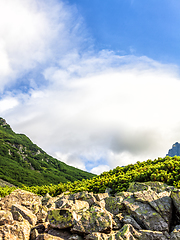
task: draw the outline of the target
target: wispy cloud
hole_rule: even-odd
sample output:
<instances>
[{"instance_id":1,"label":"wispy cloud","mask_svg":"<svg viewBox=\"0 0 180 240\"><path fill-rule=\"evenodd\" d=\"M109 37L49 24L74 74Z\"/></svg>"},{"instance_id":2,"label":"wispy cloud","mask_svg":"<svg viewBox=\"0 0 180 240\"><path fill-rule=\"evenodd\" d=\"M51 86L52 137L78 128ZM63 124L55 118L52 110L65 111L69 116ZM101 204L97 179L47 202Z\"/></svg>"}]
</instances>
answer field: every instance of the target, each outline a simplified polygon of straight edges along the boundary
<instances>
[{"instance_id":1,"label":"wispy cloud","mask_svg":"<svg viewBox=\"0 0 180 240\"><path fill-rule=\"evenodd\" d=\"M16 82L22 77L30 71L34 72L35 76L47 65L49 66L57 65L57 61L61 61L61 58L75 47L80 50L82 41L85 36L84 28L81 17L78 16L77 11L75 7L69 7L61 1L52 0L54 1L28 0L2 0L0 4L0 59L1 63L0 66L0 91L3 91L4 87ZM28 77L25 81L29 81Z\"/></svg>"},{"instance_id":2,"label":"wispy cloud","mask_svg":"<svg viewBox=\"0 0 180 240\"><path fill-rule=\"evenodd\" d=\"M93 51L91 38L87 38L87 33L84 24L75 7L71 7L60 2L50 1L50 4L39 1L9 0L10 9L5 7L5 0L1 4L4 9L4 13L0 18L5 19L5 27L1 24L0 30L0 48L3 65L0 66L0 89L4 93L0 103L0 113L12 126L15 131L27 134L31 139L49 153L67 163L83 169L87 169L87 165L92 166L91 172L99 173L113 167L160 156L165 156L167 150L174 141L178 141L177 131L180 125L180 117L178 112L180 84L178 70L175 66L161 64L146 57L126 56L121 56L111 51L105 50L98 52ZM5 86L9 83L18 81L18 77L29 82L31 87L25 92L20 92L15 88L10 92L5 90ZM7 16L11 14L14 4L16 5L13 15L13 26ZM38 85L37 75L41 75L43 84ZM28 78L29 71L33 71L34 75ZM96 166L90 162L101 164ZM9 34L4 30L8 28Z\"/></svg>"}]
</instances>

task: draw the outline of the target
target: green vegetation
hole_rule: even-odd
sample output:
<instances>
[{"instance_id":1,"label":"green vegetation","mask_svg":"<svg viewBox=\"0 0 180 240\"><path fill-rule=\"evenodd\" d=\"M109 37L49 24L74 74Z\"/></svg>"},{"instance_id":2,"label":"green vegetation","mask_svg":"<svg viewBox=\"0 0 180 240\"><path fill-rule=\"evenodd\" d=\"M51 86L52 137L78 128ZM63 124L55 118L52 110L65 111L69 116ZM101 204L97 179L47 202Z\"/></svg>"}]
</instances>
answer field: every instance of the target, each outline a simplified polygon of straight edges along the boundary
<instances>
[{"instance_id":1,"label":"green vegetation","mask_svg":"<svg viewBox=\"0 0 180 240\"><path fill-rule=\"evenodd\" d=\"M113 170L108 171L110 172L105 172L100 175L95 177L91 179L87 179L79 180L74 182L62 183L55 185L33 186L31 187L23 186L23 189L29 191L33 192L39 195L44 195L48 193L52 196L56 196L64 192L68 191L72 193L77 192L83 191L87 191L97 193L101 193L105 192L106 188L110 188L112 189L111 193L113 194L117 192L126 191L129 186L130 182L141 182L156 181L163 182L169 185L176 186L174 187L180 188L180 157L174 156L176 157L172 157L166 156L168 157L155 159L155 161L149 160L142 162L138 162L135 164L131 164L124 167L118 167Z\"/></svg>"},{"instance_id":2,"label":"green vegetation","mask_svg":"<svg viewBox=\"0 0 180 240\"><path fill-rule=\"evenodd\" d=\"M117 192L126 191L131 182L136 182L159 181L180 188L180 157L168 157L155 159L154 161L150 160L139 162L122 167L118 167L108 172L105 172L98 176L85 172L73 167L69 166L62 162L55 159L47 154L41 149L30 141L29 138L22 134L15 134L10 127L5 121L4 119L0 118L0 178L25 190L33 192L39 195L44 195L48 192L52 197L68 191L72 193L83 191L87 191L97 193L101 193L105 192L106 188L110 188L112 194ZM3 197L15 189L12 185L3 187L5 185L0 184L0 196Z\"/></svg>"},{"instance_id":3,"label":"green vegetation","mask_svg":"<svg viewBox=\"0 0 180 240\"><path fill-rule=\"evenodd\" d=\"M10 194L10 193L16 189L16 187L15 187L3 186L5 187L0 187L0 197L5 197L5 196Z\"/></svg>"},{"instance_id":4,"label":"green vegetation","mask_svg":"<svg viewBox=\"0 0 180 240\"><path fill-rule=\"evenodd\" d=\"M27 186L56 184L70 182L84 179L91 178L96 175L78 169L70 166L50 156L40 148L37 145L33 144L29 138L23 134L17 134L13 132L11 128L6 122L3 118L0 118L0 179L4 180L16 186L21 187L24 185Z\"/></svg>"}]
</instances>

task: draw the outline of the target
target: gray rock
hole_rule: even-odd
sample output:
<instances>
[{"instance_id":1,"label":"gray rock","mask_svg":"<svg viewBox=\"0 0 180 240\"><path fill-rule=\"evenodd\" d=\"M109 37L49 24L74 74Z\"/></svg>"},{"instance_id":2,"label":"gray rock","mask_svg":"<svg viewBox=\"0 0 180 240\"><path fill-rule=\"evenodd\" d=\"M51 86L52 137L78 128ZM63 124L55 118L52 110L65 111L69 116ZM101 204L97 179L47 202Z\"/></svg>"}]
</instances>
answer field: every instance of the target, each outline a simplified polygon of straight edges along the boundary
<instances>
[{"instance_id":1,"label":"gray rock","mask_svg":"<svg viewBox=\"0 0 180 240\"><path fill-rule=\"evenodd\" d=\"M171 233L170 236L170 240L179 240L180 238L180 225L176 225L174 229Z\"/></svg>"},{"instance_id":2,"label":"gray rock","mask_svg":"<svg viewBox=\"0 0 180 240\"><path fill-rule=\"evenodd\" d=\"M71 211L70 209L53 209L55 210L50 210L48 213L48 219L50 223L51 228L55 228L64 229L69 228L73 226L73 223L75 219L75 215Z\"/></svg>"},{"instance_id":3,"label":"gray rock","mask_svg":"<svg viewBox=\"0 0 180 240\"><path fill-rule=\"evenodd\" d=\"M109 197L104 199L105 201L105 206L106 210L110 212L115 215L119 214L124 208L123 199L121 196L118 196L114 197Z\"/></svg>"},{"instance_id":4,"label":"gray rock","mask_svg":"<svg viewBox=\"0 0 180 240\"><path fill-rule=\"evenodd\" d=\"M21 190L16 190L9 195L1 199L0 205L1 209L0 214L0 239L37 240L104 240L171 240L176 240L180 239L180 207L180 190L169 187L165 184L156 182L149 182L147 183L131 183L129 189L130 192L125 192L117 193L115 197L110 196L106 193L98 194L83 192L72 194L69 193L54 197L46 195L43 198L31 193ZM173 225L177 225L169 235L169 229L173 229Z\"/></svg>"},{"instance_id":5,"label":"gray rock","mask_svg":"<svg viewBox=\"0 0 180 240\"><path fill-rule=\"evenodd\" d=\"M98 232L107 233L111 232L112 226L112 215L105 210L102 209L98 207L94 206L95 207L92 207L86 211L82 213L82 216L80 220L75 222L75 223L72 229L72 232L88 234L94 232Z\"/></svg>"},{"instance_id":6,"label":"gray rock","mask_svg":"<svg viewBox=\"0 0 180 240\"><path fill-rule=\"evenodd\" d=\"M172 213L172 201L170 197L171 192L164 191L159 193L156 192L150 189L146 191L135 192L134 194L135 200L144 203L148 203L155 211L159 213L164 220L168 223L168 227L170 224Z\"/></svg>"},{"instance_id":7,"label":"gray rock","mask_svg":"<svg viewBox=\"0 0 180 240\"><path fill-rule=\"evenodd\" d=\"M85 238L85 240L108 240L108 235L104 234L105 233L94 232L90 234L88 234Z\"/></svg>"},{"instance_id":8,"label":"gray rock","mask_svg":"<svg viewBox=\"0 0 180 240\"><path fill-rule=\"evenodd\" d=\"M127 192L132 192L132 193L140 191L148 191L146 190L150 189L158 193L166 191L170 191L174 189L174 187L170 187L166 184L161 182L144 182L146 183L138 182L132 182L131 184L130 182L129 189L128 187Z\"/></svg>"},{"instance_id":9,"label":"gray rock","mask_svg":"<svg viewBox=\"0 0 180 240\"><path fill-rule=\"evenodd\" d=\"M174 204L178 212L180 213L180 190L178 189L174 189L171 194L171 197Z\"/></svg>"},{"instance_id":10,"label":"gray rock","mask_svg":"<svg viewBox=\"0 0 180 240\"><path fill-rule=\"evenodd\" d=\"M126 224L131 224L135 229L140 230L142 229L138 223L134 220L134 218L128 215L126 215L122 220L123 223Z\"/></svg>"},{"instance_id":11,"label":"gray rock","mask_svg":"<svg viewBox=\"0 0 180 240\"><path fill-rule=\"evenodd\" d=\"M136 201L136 198L132 195L131 195L123 201L123 203L125 206L129 214L133 216L133 217L142 228L142 229L146 229L154 231L167 231L169 230L169 226L167 222L162 218L160 214L153 209L148 203L144 203L142 202Z\"/></svg>"},{"instance_id":12,"label":"gray rock","mask_svg":"<svg viewBox=\"0 0 180 240\"><path fill-rule=\"evenodd\" d=\"M83 238L77 234L75 234L71 235L68 239L69 240L83 240Z\"/></svg>"},{"instance_id":13,"label":"gray rock","mask_svg":"<svg viewBox=\"0 0 180 240\"><path fill-rule=\"evenodd\" d=\"M28 208L27 210L27 208L17 204L13 204L11 210L13 212L19 212L19 214L21 214L24 219L25 219L33 226L36 224L37 220L36 214L35 216Z\"/></svg>"},{"instance_id":14,"label":"gray rock","mask_svg":"<svg viewBox=\"0 0 180 240\"><path fill-rule=\"evenodd\" d=\"M110 236L109 236L108 240L113 240L111 239L115 240L128 239L135 240L140 238L141 234L133 228L133 226L129 224L125 224L119 231L114 234L113 234Z\"/></svg>"},{"instance_id":15,"label":"gray rock","mask_svg":"<svg viewBox=\"0 0 180 240\"><path fill-rule=\"evenodd\" d=\"M168 239L162 232L147 230L141 230L139 231L141 234L139 238L139 240L168 240Z\"/></svg>"}]
</instances>

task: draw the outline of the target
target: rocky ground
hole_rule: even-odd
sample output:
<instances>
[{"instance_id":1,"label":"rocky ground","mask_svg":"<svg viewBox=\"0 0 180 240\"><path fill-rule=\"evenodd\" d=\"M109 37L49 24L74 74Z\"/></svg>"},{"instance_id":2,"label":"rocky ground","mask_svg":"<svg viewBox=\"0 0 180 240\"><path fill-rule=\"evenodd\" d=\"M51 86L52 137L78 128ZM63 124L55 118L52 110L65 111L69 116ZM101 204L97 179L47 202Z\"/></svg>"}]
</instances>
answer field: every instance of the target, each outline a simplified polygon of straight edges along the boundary
<instances>
[{"instance_id":1,"label":"rocky ground","mask_svg":"<svg viewBox=\"0 0 180 240\"><path fill-rule=\"evenodd\" d=\"M154 182L147 183L132 183L127 192L118 193L114 197L109 195L108 193L98 194L83 192L73 194L65 193L53 198L47 194L43 198L32 193L17 189L9 195L1 199L0 204L0 239L5 240L98 240L114 240L118 239L141 240L164 240L169 239L171 240L180 239L180 190L168 186L162 183Z\"/></svg>"}]
</instances>

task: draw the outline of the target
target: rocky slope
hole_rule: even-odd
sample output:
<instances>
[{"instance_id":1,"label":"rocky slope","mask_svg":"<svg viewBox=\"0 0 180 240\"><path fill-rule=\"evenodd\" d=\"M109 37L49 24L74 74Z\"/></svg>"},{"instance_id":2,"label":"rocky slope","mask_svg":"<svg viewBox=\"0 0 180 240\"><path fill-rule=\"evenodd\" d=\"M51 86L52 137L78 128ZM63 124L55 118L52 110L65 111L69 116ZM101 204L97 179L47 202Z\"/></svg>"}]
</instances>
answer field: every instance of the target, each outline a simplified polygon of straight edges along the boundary
<instances>
[{"instance_id":1,"label":"rocky slope","mask_svg":"<svg viewBox=\"0 0 180 240\"><path fill-rule=\"evenodd\" d=\"M32 193L17 189L9 195L1 199L0 204L0 239L23 240L91 240L114 240L118 239L143 240L164 240L168 239L173 240L180 239L180 190L162 183L156 182L150 182L146 183L131 183L127 192L122 192L112 196L107 193L95 194L86 192L82 192L71 194L67 192L53 198L47 194L43 198Z\"/></svg>"}]
</instances>

